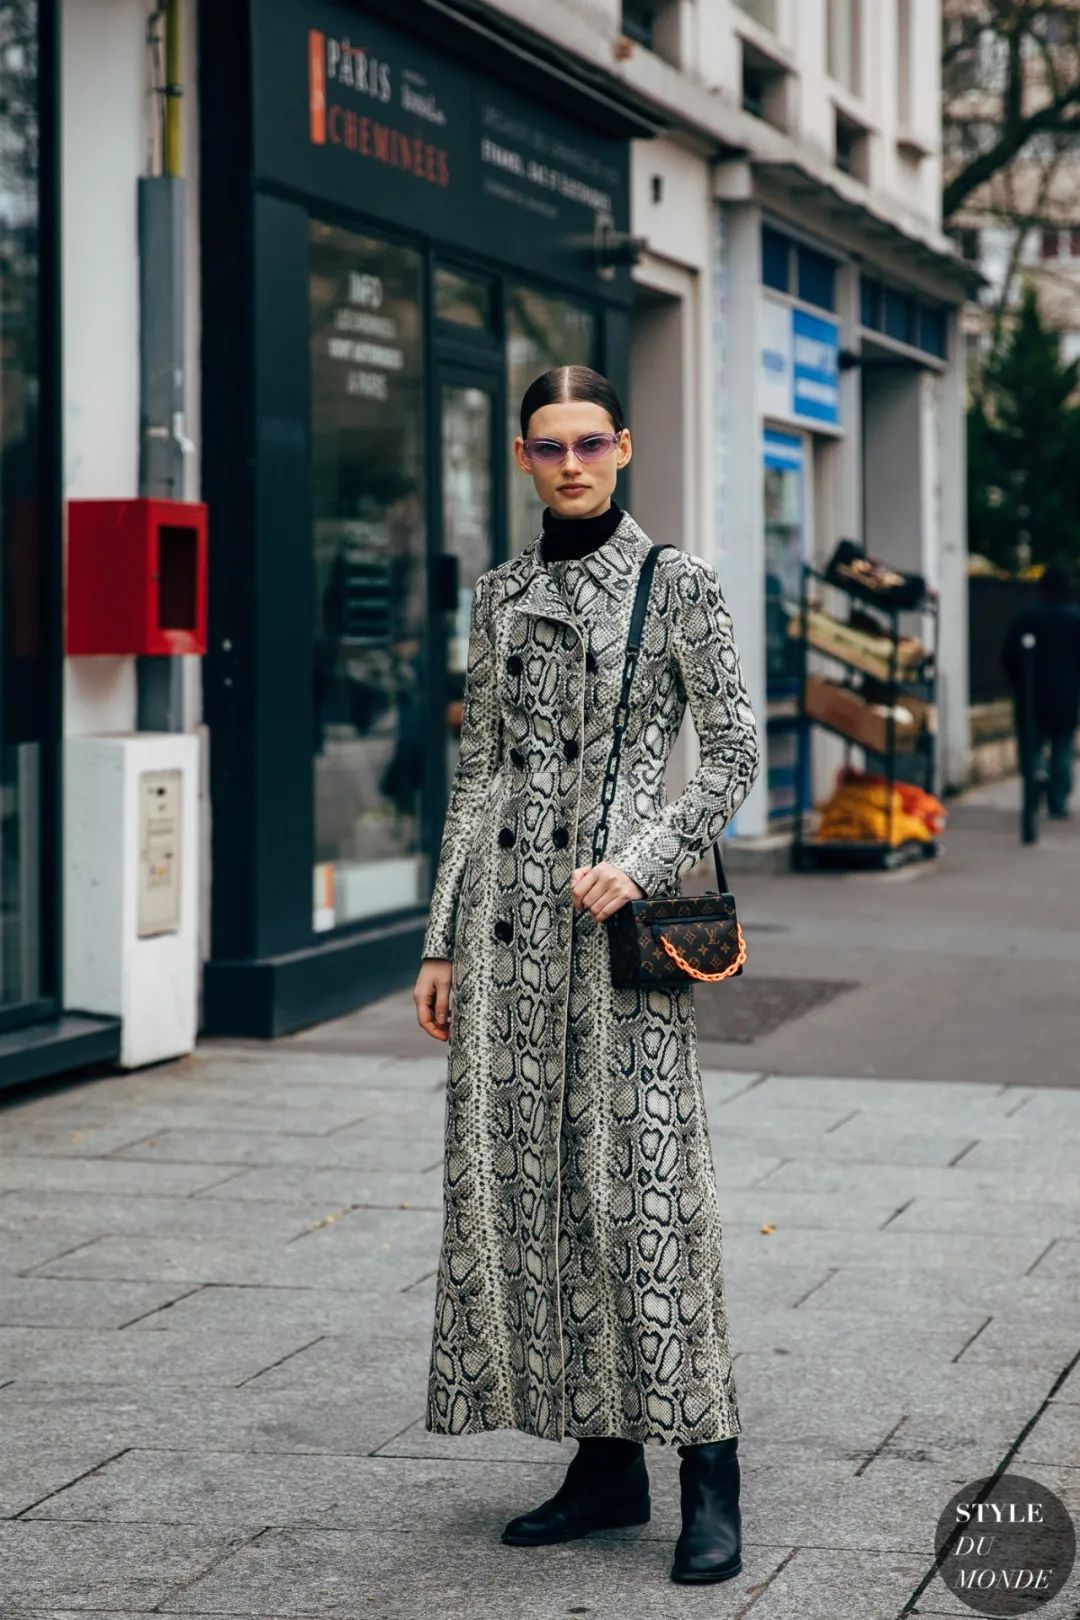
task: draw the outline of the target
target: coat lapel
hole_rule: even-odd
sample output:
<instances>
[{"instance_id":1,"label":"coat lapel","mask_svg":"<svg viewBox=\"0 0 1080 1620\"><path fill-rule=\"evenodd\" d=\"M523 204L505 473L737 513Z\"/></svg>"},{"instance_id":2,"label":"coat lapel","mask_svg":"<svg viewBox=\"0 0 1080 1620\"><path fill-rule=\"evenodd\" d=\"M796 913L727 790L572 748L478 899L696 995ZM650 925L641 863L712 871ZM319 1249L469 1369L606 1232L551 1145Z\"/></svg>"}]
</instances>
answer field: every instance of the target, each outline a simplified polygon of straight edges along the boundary
<instances>
[{"instance_id":1,"label":"coat lapel","mask_svg":"<svg viewBox=\"0 0 1080 1620\"><path fill-rule=\"evenodd\" d=\"M569 603L543 562L541 554L541 532L537 533L516 557L504 567L505 597L519 611L572 624L596 594L597 589L610 599L609 610L613 611L635 581L652 542L629 514L625 513L608 541L581 559L583 569Z\"/></svg>"}]
</instances>

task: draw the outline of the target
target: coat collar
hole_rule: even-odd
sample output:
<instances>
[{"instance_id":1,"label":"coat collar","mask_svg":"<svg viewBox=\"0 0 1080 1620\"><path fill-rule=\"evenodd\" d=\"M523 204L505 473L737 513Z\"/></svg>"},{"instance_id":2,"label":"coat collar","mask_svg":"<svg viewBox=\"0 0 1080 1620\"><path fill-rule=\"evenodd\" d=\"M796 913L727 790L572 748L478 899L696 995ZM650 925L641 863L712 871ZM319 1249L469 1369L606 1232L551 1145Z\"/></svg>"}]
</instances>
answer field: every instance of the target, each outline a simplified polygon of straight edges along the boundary
<instances>
[{"instance_id":1,"label":"coat collar","mask_svg":"<svg viewBox=\"0 0 1080 1620\"><path fill-rule=\"evenodd\" d=\"M573 562L584 570L590 580L617 603L635 581L652 541L626 511L610 537L598 547ZM541 555L542 530L537 532L518 555L502 566L506 600L512 599L520 611L569 621L573 614Z\"/></svg>"}]
</instances>

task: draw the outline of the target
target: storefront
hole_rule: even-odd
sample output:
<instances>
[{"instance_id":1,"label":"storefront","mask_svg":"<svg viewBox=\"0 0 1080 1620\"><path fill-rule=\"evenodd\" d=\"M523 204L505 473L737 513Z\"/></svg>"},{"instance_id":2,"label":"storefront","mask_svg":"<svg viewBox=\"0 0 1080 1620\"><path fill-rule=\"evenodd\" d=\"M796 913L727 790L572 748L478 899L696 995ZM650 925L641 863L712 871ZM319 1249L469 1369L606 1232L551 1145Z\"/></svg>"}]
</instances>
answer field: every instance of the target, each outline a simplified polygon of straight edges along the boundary
<instances>
[{"instance_id":1,"label":"storefront","mask_svg":"<svg viewBox=\"0 0 1080 1620\"><path fill-rule=\"evenodd\" d=\"M433 9L415 33L402 32L377 8L304 0L255 0L246 11L205 3L201 15L204 490L219 538L211 565L211 644L204 698L210 738L213 841L211 957L205 975L204 1026L211 1031L269 1035L338 1014L400 985L417 956L456 743L472 591L479 573L520 549L539 524L533 486L511 465L517 406L528 381L554 363L593 363L625 389L632 285L617 246L628 230L628 138L647 132L632 113L592 97Z\"/></svg>"},{"instance_id":2,"label":"storefront","mask_svg":"<svg viewBox=\"0 0 1080 1620\"><path fill-rule=\"evenodd\" d=\"M767 736L767 816L770 824L789 822L809 785L797 780L799 661L797 647L788 634L788 617L801 592L802 565L815 555L815 515L824 461L844 431L841 419L839 364L841 326L836 314L838 261L817 248L769 224L762 225L761 356L760 401L762 420Z\"/></svg>"}]
</instances>

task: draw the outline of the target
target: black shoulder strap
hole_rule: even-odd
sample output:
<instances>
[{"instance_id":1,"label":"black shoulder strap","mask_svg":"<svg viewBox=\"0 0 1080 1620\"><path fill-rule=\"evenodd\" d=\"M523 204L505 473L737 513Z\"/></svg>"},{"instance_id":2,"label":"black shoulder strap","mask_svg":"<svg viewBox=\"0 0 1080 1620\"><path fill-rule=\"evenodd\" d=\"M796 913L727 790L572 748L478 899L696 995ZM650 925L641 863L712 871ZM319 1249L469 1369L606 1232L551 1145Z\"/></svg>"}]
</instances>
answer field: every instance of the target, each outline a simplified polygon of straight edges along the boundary
<instances>
[{"instance_id":1,"label":"black shoulder strap","mask_svg":"<svg viewBox=\"0 0 1080 1620\"><path fill-rule=\"evenodd\" d=\"M626 646L621 690L615 713L613 740L601 789L601 813L594 836L593 849L593 864L597 865L603 856L608 830L608 812L615 793L623 732L629 715L629 696L639 651L652 582L659 553L664 549L681 549L670 543L657 543L650 547L640 569ZM728 892L718 839L712 844L719 892Z\"/></svg>"}]
</instances>

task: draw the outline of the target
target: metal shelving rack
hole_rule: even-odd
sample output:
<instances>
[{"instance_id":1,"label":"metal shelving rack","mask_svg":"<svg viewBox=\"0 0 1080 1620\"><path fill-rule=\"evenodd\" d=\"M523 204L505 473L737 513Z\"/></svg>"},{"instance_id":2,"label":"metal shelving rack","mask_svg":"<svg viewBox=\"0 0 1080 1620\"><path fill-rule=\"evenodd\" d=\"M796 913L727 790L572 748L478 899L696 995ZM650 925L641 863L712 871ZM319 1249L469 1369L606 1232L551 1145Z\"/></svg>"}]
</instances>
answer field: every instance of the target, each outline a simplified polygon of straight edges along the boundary
<instances>
[{"instance_id":1,"label":"metal shelving rack","mask_svg":"<svg viewBox=\"0 0 1080 1620\"><path fill-rule=\"evenodd\" d=\"M913 778L897 774L896 718L891 708L906 692L933 706L935 714L940 625L938 600L929 592L917 608L897 607L871 601L803 562L800 603L799 800L790 862L794 869L888 869L937 856L941 848L938 839L893 842L893 784ZM887 677L874 676L889 691L890 709L886 722L886 748L879 752L839 728L808 713L806 699L809 656L811 651L845 668L845 686L859 692L852 676L872 673L861 664L837 650L811 646L808 633L809 591L812 579L844 593L852 603L856 602L888 618L891 645ZM887 785L888 819L884 840L819 839L806 833L806 816L812 800L810 759L811 727L816 725L845 740L845 763L854 747L862 748L872 773L883 775ZM899 674L900 617L906 613L932 616L932 647L917 664L918 676ZM904 749L904 757L922 765L920 786L934 792L936 731L924 723L911 750ZM881 762L876 769L871 760Z\"/></svg>"}]
</instances>

